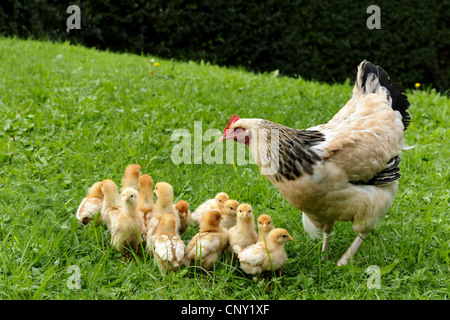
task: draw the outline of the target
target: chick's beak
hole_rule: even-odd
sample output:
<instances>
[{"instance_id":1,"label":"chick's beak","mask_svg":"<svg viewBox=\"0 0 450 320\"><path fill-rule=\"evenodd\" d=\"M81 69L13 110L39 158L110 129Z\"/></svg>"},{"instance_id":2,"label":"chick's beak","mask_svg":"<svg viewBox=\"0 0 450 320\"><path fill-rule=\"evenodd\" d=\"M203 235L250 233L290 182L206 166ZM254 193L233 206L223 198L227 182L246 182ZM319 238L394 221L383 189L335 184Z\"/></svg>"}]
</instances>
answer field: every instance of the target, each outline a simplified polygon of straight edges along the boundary
<instances>
[{"instance_id":1,"label":"chick's beak","mask_svg":"<svg viewBox=\"0 0 450 320\"><path fill-rule=\"evenodd\" d=\"M287 240L288 238L288 241L294 241L294 239L290 236L288 236Z\"/></svg>"}]
</instances>

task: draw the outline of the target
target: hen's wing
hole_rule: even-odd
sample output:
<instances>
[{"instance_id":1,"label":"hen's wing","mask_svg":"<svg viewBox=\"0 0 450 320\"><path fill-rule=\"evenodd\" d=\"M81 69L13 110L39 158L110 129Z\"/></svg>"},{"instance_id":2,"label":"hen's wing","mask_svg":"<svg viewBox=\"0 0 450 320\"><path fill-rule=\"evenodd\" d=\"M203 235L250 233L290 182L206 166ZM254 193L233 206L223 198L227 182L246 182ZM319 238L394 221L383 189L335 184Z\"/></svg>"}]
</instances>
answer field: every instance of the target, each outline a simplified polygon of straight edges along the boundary
<instances>
[{"instance_id":1,"label":"hen's wing","mask_svg":"<svg viewBox=\"0 0 450 320\"><path fill-rule=\"evenodd\" d=\"M410 104L399 88L391 87L388 81L389 77L382 69L364 61L359 67L353 97L327 124L320 126L320 131L325 136L325 141L313 147L323 159L343 170L351 182L370 182L381 181L381 183L395 180L399 178L398 169L399 157L404 146L403 132L409 123L410 117L406 110Z\"/></svg>"}]
</instances>

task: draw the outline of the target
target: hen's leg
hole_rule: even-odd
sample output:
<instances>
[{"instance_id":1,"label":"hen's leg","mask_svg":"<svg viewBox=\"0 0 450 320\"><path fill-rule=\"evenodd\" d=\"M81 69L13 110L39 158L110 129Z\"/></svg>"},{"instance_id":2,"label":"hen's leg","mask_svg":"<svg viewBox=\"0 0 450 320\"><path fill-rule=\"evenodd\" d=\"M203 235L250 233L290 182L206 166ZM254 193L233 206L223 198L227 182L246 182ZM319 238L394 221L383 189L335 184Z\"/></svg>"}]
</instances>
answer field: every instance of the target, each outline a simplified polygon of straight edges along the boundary
<instances>
[{"instance_id":1,"label":"hen's leg","mask_svg":"<svg viewBox=\"0 0 450 320\"><path fill-rule=\"evenodd\" d=\"M351 245L343 255L338 261L337 264L339 266L343 265L347 265L347 264L350 259L356 252L368 233L358 233L357 237L356 238Z\"/></svg>"},{"instance_id":2,"label":"hen's leg","mask_svg":"<svg viewBox=\"0 0 450 320\"><path fill-rule=\"evenodd\" d=\"M322 253L326 251L328 246L329 233L328 232L324 232L323 234L323 238ZM322 256L322 260L328 260L328 257L324 256Z\"/></svg>"}]
</instances>

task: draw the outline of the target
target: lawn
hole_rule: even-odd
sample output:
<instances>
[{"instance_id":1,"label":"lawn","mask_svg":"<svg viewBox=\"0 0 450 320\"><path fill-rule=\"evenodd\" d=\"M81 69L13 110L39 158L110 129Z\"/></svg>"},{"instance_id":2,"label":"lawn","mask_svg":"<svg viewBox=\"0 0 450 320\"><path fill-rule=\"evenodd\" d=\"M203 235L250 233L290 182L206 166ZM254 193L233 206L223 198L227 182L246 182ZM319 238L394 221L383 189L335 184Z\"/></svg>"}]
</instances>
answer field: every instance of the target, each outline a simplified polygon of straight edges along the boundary
<instances>
[{"instance_id":1,"label":"lawn","mask_svg":"<svg viewBox=\"0 0 450 320\"><path fill-rule=\"evenodd\" d=\"M194 134L194 122L199 121L203 134L209 129L223 130L230 116L265 118L294 128L305 128L328 121L351 96L352 82L330 85L279 76L277 72L259 74L202 63L168 61L155 57L103 52L63 43L40 42L0 38L0 299L448 299L450 289L449 264L449 199L449 99L431 89L408 91L413 120L405 135L407 144L416 147L403 153L399 191L392 207L363 244L350 265L338 268L334 263L355 238L350 223L336 223L330 241L329 261L321 261L321 241L312 241L302 229L301 212L288 204L254 164L194 163L194 152L191 163L174 164L171 151L180 142L171 140L172 133L179 128ZM119 183L125 166L136 162L156 181L166 181L173 185L176 199L188 200L192 209L222 190L241 202L251 203L256 214L267 213L273 216L275 226L286 228L295 240L285 245L289 258L281 277L256 282L222 257L208 274L190 266L165 276L145 253L127 263L109 244L109 233L104 225L78 226L75 212L88 187L97 181L109 178ZM367 285L372 278L368 268L380 271L380 284L377 289ZM199 229L192 225L182 237L187 242ZM204 149L213 142L207 140L202 142ZM78 274L80 287L72 284Z\"/></svg>"}]
</instances>

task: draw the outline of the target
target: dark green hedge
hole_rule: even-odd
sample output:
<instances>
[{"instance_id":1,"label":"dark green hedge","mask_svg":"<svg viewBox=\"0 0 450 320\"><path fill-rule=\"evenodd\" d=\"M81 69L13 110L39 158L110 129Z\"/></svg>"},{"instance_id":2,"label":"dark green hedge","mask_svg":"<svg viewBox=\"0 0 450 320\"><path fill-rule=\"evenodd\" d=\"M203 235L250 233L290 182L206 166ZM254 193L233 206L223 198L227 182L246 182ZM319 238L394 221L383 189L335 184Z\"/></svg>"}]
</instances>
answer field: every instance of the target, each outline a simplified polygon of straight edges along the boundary
<instances>
[{"instance_id":1,"label":"dark green hedge","mask_svg":"<svg viewBox=\"0 0 450 320\"><path fill-rule=\"evenodd\" d=\"M182 60L204 60L221 65L240 66L259 72L278 70L283 74L330 82L354 79L356 65L365 58L384 67L394 80L410 88L417 82L429 84L440 90L450 89L450 0L377 1L381 10L381 30L370 30L365 26L369 15L365 9L374 2L347 0L340 1L234 0L98 0L94 1L2 0L0 4L0 35L68 40L73 42L102 49L150 54ZM67 7L72 4L80 5L81 11L81 30L66 31Z\"/></svg>"}]
</instances>

